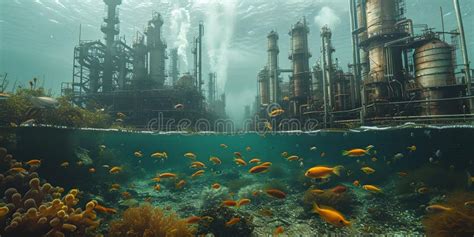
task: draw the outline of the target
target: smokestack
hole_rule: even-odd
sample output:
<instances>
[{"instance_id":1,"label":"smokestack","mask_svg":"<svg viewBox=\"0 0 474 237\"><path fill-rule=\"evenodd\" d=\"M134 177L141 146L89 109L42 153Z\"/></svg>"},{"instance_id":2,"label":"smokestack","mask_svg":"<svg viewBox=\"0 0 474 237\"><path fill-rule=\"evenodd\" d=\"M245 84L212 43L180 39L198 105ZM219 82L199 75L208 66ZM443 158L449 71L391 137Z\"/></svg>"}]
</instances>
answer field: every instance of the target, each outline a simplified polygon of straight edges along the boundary
<instances>
[{"instance_id":1,"label":"smokestack","mask_svg":"<svg viewBox=\"0 0 474 237\"><path fill-rule=\"evenodd\" d=\"M147 46L149 53L149 76L153 83L159 88L163 87L165 79L165 60L167 59L166 52L167 44L161 39L161 29L164 23L161 14L154 12L153 15L152 20L149 21L145 34L147 35Z\"/></svg>"},{"instance_id":2,"label":"smokestack","mask_svg":"<svg viewBox=\"0 0 474 237\"><path fill-rule=\"evenodd\" d=\"M293 63L293 72L292 76L290 80L291 100L292 104L291 109L292 115L299 115L301 106L307 104L310 93L310 76L309 59L311 56L309 52L308 45L308 37L309 29L306 23L306 19L303 19L303 22L299 22L295 24L292 28L289 33L291 37L291 53L289 58Z\"/></svg>"},{"instance_id":3,"label":"smokestack","mask_svg":"<svg viewBox=\"0 0 474 237\"><path fill-rule=\"evenodd\" d=\"M112 82L113 72L114 69L113 66L112 52L115 41L115 37L120 33L119 28L119 19L117 13L117 7L122 4L122 0L104 0L104 2L107 6L107 16L104 20L104 24L101 26L101 30L105 35L106 47L106 51L104 59L104 67L102 83L103 83L102 88L103 92L108 92L112 91L113 81Z\"/></svg>"},{"instance_id":4,"label":"smokestack","mask_svg":"<svg viewBox=\"0 0 474 237\"><path fill-rule=\"evenodd\" d=\"M268 43L268 58L267 67L269 71L270 87L269 95L270 97L270 102L275 103L280 100L280 91L279 78L278 67L279 69L278 62L278 56L279 52L278 41L279 37L277 32L272 31L267 35Z\"/></svg>"},{"instance_id":5,"label":"smokestack","mask_svg":"<svg viewBox=\"0 0 474 237\"><path fill-rule=\"evenodd\" d=\"M170 66L170 74L172 81L172 85L176 85L179 75L178 62L179 58L178 57L178 50L179 49L175 48L171 50L170 55L171 59Z\"/></svg>"}]
</instances>

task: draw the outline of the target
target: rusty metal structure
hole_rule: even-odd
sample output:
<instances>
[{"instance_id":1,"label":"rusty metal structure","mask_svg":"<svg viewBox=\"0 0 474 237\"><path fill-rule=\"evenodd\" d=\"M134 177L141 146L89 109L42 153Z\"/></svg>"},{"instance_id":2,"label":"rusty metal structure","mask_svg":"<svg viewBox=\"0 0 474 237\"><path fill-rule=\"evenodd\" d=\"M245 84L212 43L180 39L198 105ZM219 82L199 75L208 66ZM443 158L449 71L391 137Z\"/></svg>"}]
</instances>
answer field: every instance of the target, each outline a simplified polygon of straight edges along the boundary
<instances>
[{"instance_id":1,"label":"rusty metal structure","mask_svg":"<svg viewBox=\"0 0 474 237\"><path fill-rule=\"evenodd\" d=\"M290 89L291 93L290 100L290 112L293 116L300 114L303 106L307 106L310 98L311 82L310 84L311 73L309 65L309 59L311 55L309 51L308 38L309 28L305 19L302 20L293 25L289 33L291 37L291 50L289 58L292 62L292 74L290 80Z\"/></svg>"},{"instance_id":2,"label":"rusty metal structure","mask_svg":"<svg viewBox=\"0 0 474 237\"><path fill-rule=\"evenodd\" d=\"M332 44L332 31L326 26L321 28L321 54L311 72L309 65L310 54L308 40L309 29L304 20L294 25L290 31L291 41L291 50L289 59L292 60L292 70L277 69L276 73L291 72L289 82L279 81L279 90L282 97L276 102L288 112L282 117L302 121L310 119L317 119L323 127L353 126L355 124L385 124L415 121L438 123L472 120L474 116L471 112L473 101L471 82L471 73L461 11L458 0L453 0L458 26L456 30L445 32L443 23L443 32L437 32L426 25L414 24L412 20L405 17L406 9L405 0L349 0L353 53L352 61L348 66L349 70L344 72L333 54L336 49ZM258 75L260 106L275 102L272 97L271 75L275 68L270 69L270 63ZM275 52L274 41L268 43L269 61L274 60L274 55L269 52ZM460 65L456 62L458 47L463 61ZM450 43L446 42L447 37L451 39ZM286 94L289 101L285 101Z\"/></svg>"},{"instance_id":3,"label":"rusty metal structure","mask_svg":"<svg viewBox=\"0 0 474 237\"><path fill-rule=\"evenodd\" d=\"M73 74L72 83L65 84L62 89L63 94L68 94L76 105L84 107L95 107L99 109L104 109L114 116L119 112L126 115L124 121L127 125L139 128L146 127L148 122L158 116L162 116L163 121L185 119L193 121L204 118L211 120L219 117L205 105L202 89L202 53L201 44L204 28L203 24L199 23L199 35L196 42L197 61L196 59L196 76L185 74L179 78L178 54L176 49L171 50L171 61L169 65L170 82L164 83L169 79L166 70L168 56L166 43L163 36L162 29L165 22L159 13L153 12L143 34L138 32L130 47L124 38L118 38L120 30L118 6L123 2L119 0L105 0L107 15L101 28L104 35L105 43L99 40L91 41L79 40L79 44L74 48ZM220 101L214 109L220 111L222 116L225 116L225 101ZM184 109L177 111L174 107L178 104L184 104ZM176 128L170 126L161 128L167 130Z\"/></svg>"}]
</instances>

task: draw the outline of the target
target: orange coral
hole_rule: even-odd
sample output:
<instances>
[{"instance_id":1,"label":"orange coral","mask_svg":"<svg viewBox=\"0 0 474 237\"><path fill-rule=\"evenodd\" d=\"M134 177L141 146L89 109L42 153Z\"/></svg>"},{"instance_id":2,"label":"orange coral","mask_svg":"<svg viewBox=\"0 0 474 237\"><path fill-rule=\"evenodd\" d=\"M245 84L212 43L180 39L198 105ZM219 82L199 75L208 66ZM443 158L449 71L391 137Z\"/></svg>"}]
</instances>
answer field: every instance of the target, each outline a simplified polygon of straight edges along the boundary
<instances>
[{"instance_id":1,"label":"orange coral","mask_svg":"<svg viewBox=\"0 0 474 237\"><path fill-rule=\"evenodd\" d=\"M447 201L442 205L452 208L452 211L446 211L427 215L422 221L425 228L426 233L428 236L439 237L462 236L474 236L474 210L464 205L465 202L474 200L474 192L455 192L448 196Z\"/></svg>"},{"instance_id":2,"label":"orange coral","mask_svg":"<svg viewBox=\"0 0 474 237\"><path fill-rule=\"evenodd\" d=\"M66 236L86 236L99 226L94 210L95 202L91 201L86 205L86 209L83 211L79 208L75 208L79 201L78 196L80 190L72 189L66 196L62 196L64 189L60 187L54 187L48 183L41 184L38 174L33 172L24 170L13 174L8 171L0 176L0 186L4 193L4 206L3 210L9 210L5 215L6 218L2 218L0 233L3 236ZM0 148L0 155L4 156L4 162L10 167L21 167L21 163L14 160L12 156L4 154L6 150Z\"/></svg>"},{"instance_id":3,"label":"orange coral","mask_svg":"<svg viewBox=\"0 0 474 237\"><path fill-rule=\"evenodd\" d=\"M111 222L108 236L113 237L172 237L170 236L181 237L194 236L194 230L187 224L185 219L179 219L175 213L166 214L162 209L153 207L149 205L143 205L145 206L128 208L123 214L122 219Z\"/></svg>"}]
</instances>

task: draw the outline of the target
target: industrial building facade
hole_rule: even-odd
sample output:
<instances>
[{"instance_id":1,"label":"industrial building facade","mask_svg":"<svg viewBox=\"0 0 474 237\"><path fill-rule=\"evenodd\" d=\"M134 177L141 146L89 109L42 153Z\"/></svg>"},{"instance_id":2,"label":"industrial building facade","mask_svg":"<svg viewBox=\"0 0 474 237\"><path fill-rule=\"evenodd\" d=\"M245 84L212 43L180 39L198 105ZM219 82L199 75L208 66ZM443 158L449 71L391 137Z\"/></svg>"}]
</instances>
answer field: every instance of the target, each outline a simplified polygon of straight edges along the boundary
<instances>
[{"instance_id":1,"label":"industrial building facade","mask_svg":"<svg viewBox=\"0 0 474 237\"><path fill-rule=\"evenodd\" d=\"M309 29L305 19L296 23L290 30L291 44L290 58L293 69L283 70L278 67L278 34L272 30L268 36L268 63L258 74L258 107L256 111L260 118L276 119L269 115L269 108L277 104L287 112L277 119L291 119L303 122L308 119L317 119L322 127L347 127L364 124L389 124L413 121L436 123L471 120L471 72L466 47L462 18L457 0L453 0L459 28L452 31L435 32L426 25L417 25L405 17L405 0L349 0L353 48L353 62L348 65L349 71L344 73L333 56L335 49L332 43L332 31L326 26L321 28L320 35L322 44L320 60L310 69L311 54L308 49L308 37ZM290 73L288 88L284 88L285 83L280 75L284 72ZM463 60L461 66L457 66L456 55L459 47Z\"/></svg>"}]
</instances>

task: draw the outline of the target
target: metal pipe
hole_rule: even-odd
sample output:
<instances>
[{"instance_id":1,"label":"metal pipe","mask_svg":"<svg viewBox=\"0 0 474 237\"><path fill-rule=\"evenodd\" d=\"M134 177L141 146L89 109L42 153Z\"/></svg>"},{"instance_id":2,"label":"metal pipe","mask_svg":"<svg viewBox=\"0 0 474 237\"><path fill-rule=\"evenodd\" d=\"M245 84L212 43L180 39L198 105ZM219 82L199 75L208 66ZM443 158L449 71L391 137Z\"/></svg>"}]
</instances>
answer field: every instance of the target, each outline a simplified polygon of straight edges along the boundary
<instances>
[{"instance_id":1,"label":"metal pipe","mask_svg":"<svg viewBox=\"0 0 474 237\"><path fill-rule=\"evenodd\" d=\"M352 100L353 105L351 106L355 107L356 105L356 101L358 101L358 97L359 81L361 80L360 65L360 56L358 55L359 51L358 44L358 34L353 33L358 27L357 16L355 6L355 0L349 0L350 10L351 31L353 52L353 63L354 81L351 92L353 101Z\"/></svg>"},{"instance_id":2,"label":"metal pipe","mask_svg":"<svg viewBox=\"0 0 474 237\"><path fill-rule=\"evenodd\" d=\"M440 5L440 12L441 20L442 30L443 34L442 32L443 37L443 41L445 41L445 32L444 34L445 30L445 26L444 19L443 9Z\"/></svg>"},{"instance_id":3,"label":"metal pipe","mask_svg":"<svg viewBox=\"0 0 474 237\"><path fill-rule=\"evenodd\" d=\"M459 0L453 0L458 26L458 30L461 38L461 47L465 69L465 79L467 86L467 96L471 96L471 77L470 64L467 50L467 46L466 41L462 17L459 2ZM471 110L473 104L472 100L469 100L469 107Z\"/></svg>"}]
</instances>

